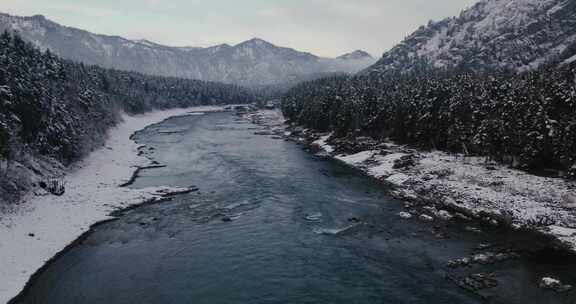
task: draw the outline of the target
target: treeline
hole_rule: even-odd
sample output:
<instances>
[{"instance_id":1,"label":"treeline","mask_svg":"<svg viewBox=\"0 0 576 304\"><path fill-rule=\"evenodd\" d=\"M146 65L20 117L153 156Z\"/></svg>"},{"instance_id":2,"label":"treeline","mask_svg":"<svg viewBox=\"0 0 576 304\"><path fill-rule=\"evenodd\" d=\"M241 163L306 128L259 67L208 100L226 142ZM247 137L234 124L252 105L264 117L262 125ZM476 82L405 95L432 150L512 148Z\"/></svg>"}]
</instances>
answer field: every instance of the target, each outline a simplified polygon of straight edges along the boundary
<instances>
[{"instance_id":1,"label":"treeline","mask_svg":"<svg viewBox=\"0 0 576 304\"><path fill-rule=\"evenodd\" d=\"M139 113L154 109L161 109L187 106L253 102L255 98L251 91L237 86L183 79L157 77L128 72L117 71L65 61L48 52L42 52L16 35L4 33L0 36L0 162L17 158L25 151L54 158L66 164L77 159L103 142L107 129L119 121L121 111L132 113Z\"/></svg>"},{"instance_id":2,"label":"treeline","mask_svg":"<svg viewBox=\"0 0 576 304\"><path fill-rule=\"evenodd\" d=\"M335 77L304 83L293 89L283 98L283 113L293 122L321 131L331 131L338 137L371 136L378 139L388 139L425 148L437 149L470 155L481 156L527 170L557 170L561 175L576 176L576 83L574 68L566 66L561 68L549 67L521 74L505 73L481 74L458 71L421 70L416 73L402 75L389 73L385 75L373 75L361 77Z\"/></svg>"}]
</instances>

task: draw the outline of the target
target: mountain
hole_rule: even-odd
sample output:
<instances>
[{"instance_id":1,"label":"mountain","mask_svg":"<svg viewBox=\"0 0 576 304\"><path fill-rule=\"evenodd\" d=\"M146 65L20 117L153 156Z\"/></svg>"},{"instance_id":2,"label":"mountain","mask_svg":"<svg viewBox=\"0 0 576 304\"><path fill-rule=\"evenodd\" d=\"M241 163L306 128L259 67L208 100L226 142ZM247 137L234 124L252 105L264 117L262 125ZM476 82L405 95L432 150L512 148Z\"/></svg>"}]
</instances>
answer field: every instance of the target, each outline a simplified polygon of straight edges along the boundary
<instances>
[{"instance_id":1,"label":"mountain","mask_svg":"<svg viewBox=\"0 0 576 304\"><path fill-rule=\"evenodd\" d=\"M556 61L564 62L576 60L576 35L576 1L568 0L483 0L461 13L459 17L450 18L437 22L431 22L426 26L421 27L402 42L384 54L382 58L373 66L365 70L365 73L392 71L404 72L413 70L422 64L426 63L438 68L462 68L478 71L496 70L500 69L518 71L527 71L538 67L545 63Z\"/></svg>"},{"instance_id":2,"label":"mountain","mask_svg":"<svg viewBox=\"0 0 576 304\"><path fill-rule=\"evenodd\" d=\"M362 147L363 136L409 144L417 147L486 157L490 160L533 172L551 174L576 179L576 84L574 80L576 65L576 0L485 0L462 12L459 17L431 23L422 27L388 52L374 65L358 75L330 77L300 84L287 92L282 99L282 109L285 117L293 123L312 129L333 134L333 138L348 140L342 148L354 153L374 148L372 144Z\"/></svg>"},{"instance_id":3,"label":"mountain","mask_svg":"<svg viewBox=\"0 0 576 304\"><path fill-rule=\"evenodd\" d=\"M257 38L233 46L224 44L206 48L196 47L169 47L145 40L135 41L116 36L97 35L83 30L63 26L49 20L43 16L22 17L0 14L0 31L14 31L41 49L47 49L64 58L83 63L122 70L139 72L147 74L231 83L247 86L257 86L278 84L306 79L312 75L337 72L354 73L372 64L376 61L363 56L335 59L318 57L312 54L278 46Z\"/></svg>"},{"instance_id":4,"label":"mountain","mask_svg":"<svg viewBox=\"0 0 576 304\"><path fill-rule=\"evenodd\" d=\"M364 51L360 50L356 50L356 51L339 56L337 59L344 60L373 60L374 58L368 53Z\"/></svg>"}]
</instances>

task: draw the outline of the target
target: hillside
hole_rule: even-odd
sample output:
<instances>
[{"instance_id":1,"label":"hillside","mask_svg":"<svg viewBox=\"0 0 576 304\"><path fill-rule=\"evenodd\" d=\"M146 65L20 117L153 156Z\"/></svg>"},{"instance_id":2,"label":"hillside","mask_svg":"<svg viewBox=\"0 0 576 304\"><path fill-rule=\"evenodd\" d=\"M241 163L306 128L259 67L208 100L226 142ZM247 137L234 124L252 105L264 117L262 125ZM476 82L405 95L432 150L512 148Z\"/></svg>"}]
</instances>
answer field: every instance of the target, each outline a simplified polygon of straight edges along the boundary
<instances>
[{"instance_id":1,"label":"hillside","mask_svg":"<svg viewBox=\"0 0 576 304\"><path fill-rule=\"evenodd\" d=\"M403 72L415 70L421 65L428 64L438 68L458 68L476 71L511 70L520 72L530 70L553 61L561 63L574 60L576 52L576 2L567 0L484 0L461 13L458 17L450 18L437 22L431 22L426 26L421 27L402 42L384 54L376 64L364 71L364 73L380 73L390 71L398 71Z\"/></svg>"},{"instance_id":2,"label":"hillside","mask_svg":"<svg viewBox=\"0 0 576 304\"><path fill-rule=\"evenodd\" d=\"M151 110L204 105L254 102L254 97L250 91L236 86L192 80L146 76L138 73L117 71L65 61L48 52L41 52L18 37L4 33L0 38L0 177L0 209L6 206L6 202L17 202L21 194L49 179L59 177L64 167L81 158L104 143L108 129L119 121L121 112L139 113Z\"/></svg>"},{"instance_id":3,"label":"hillside","mask_svg":"<svg viewBox=\"0 0 576 304\"><path fill-rule=\"evenodd\" d=\"M387 53L373 66L356 77L333 77L302 84L292 90L283 98L284 114L294 122L315 129L334 133L336 137L353 139L358 136L368 136L381 140L389 139L427 149L436 149L478 156L526 170L558 176L576 176L575 95L576 97L574 62L576 55L576 2L561 0L484 0L462 13L459 17L431 23L421 28Z\"/></svg>"},{"instance_id":4,"label":"hillside","mask_svg":"<svg viewBox=\"0 0 576 304\"><path fill-rule=\"evenodd\" d=\"M310 75L339 72L354 73L369 66L376 61L369 56L332 59L319 57L312 54L274 45L264 40L255 38L233 46L224 44L206 48L194 47L169 47L144 40L134 41L115 36L98 35L82 30L63 26L49 20L43 16L23 17L0 14L0 31L6 30L16 32L26 40L43 49L48 49L62 58L99 66L154 75L213 81L250 86L275 85L310 78Z\"/></svg>"}]
</instances>

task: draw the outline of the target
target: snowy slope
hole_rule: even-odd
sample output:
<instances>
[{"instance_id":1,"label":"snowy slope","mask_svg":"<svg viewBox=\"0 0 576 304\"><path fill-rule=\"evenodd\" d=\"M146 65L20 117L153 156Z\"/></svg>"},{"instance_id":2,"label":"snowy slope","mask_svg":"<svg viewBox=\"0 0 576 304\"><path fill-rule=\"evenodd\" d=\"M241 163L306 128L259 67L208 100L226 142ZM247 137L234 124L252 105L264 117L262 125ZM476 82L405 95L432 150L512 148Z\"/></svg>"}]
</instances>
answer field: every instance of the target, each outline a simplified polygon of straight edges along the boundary
<instances>
[{"instance_id":1,"label":"snowy slope","mask_svg":"<svg viewBox=\"0 0 576 304\"><path fill-rule=\"evenodd\" d=\"M21 17L0 14L0 30L16 31L25 39L43 49L49 49L61 57L72 60L112 68L162 76L169 76L230 83L248 86L278 84L306 79L311 75L336 72L355 73L371 65L376 61L372 58L323 58L307 53L288 48L279 47L260 39L253 39L234 46L224 44L206 48L194 47L169 47L145 40L134 41L115 36L98 35L85 31L60 25L41 16Z\"/></svg>"},{"instance_id":2,"label":"snowy slope","mask_svg":"<svg viewBox=\"0 0 576 304\"><path fill-rule=\"evenodd\" d=\"M478 71L483 70L506 69L518 71L530 70L550 61L557 60L562 61L572 57L576 52L576 1L568 0L483 0L461 13L460 17L450 18L423 26L384 55L378 63L364 71L367 72L380 72L393 70L408 71L423 63L428 63L439 68L463 67Z\"/></svg>"}]
</instances>

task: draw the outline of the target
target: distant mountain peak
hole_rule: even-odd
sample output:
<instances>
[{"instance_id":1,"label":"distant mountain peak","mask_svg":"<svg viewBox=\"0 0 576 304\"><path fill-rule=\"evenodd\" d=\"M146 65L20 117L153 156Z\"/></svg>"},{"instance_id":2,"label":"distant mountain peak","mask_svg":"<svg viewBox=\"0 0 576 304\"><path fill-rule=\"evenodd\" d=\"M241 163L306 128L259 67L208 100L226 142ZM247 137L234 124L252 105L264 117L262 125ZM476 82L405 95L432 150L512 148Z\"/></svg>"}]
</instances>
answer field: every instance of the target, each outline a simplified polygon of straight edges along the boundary
<instances>
[{"instance_id":1,"label":"distant mountain peak","mask_svg":"<svg viewBox=\"0 0 576 304\"><path fill-rule=\"evenodd\" d=\"M271 47L275 47L275 45L267 41L260 38L252 38L252 39L245 41L237 45L238 46L260 46Z\"/></svg>"},{"instance_id":2,"label":"distant mountain peak","mask_svg":"<svg viewBox=\"0 0 576 304\"><path fill-rule=\"evenodd\" d=\"M18 31L21 37L42 49L50 49L53 53L69 60L121 70L134 71L146 74L231 83L247 86L276 85L308 79L330 73L355 73L367 67L371 62L360 60L339 60L319 57L312 54L285 47L277 46L261 38L254 38L235 45L222 44L209 47L180 47L168 46L144 39L140 40L131 40L116 36L101 35L57 24L42 16L28 17L12 16L0 13L0 31Z\"/></svg>"},{"instance_id":3,"label":"distant mountain peak","mask_svg":"<svg viewBox=\"0 0 576 304\"><path fill-rule=\"evenodd\" d=\"M29 18L33 19L42 20L47 20L47 19L44 15L38 14L39 15L34 15Z\"/></svg>"},{"instance_id":4,"label":"distant mountain peak","mask_svg":"<svg viewBox=\"0 0 576 304\"><path fill-rule=\"evenodd\" d=\"M337 57L337 59L344 60L354 60L371 59L375 59L370 54L362 50L356 50L356 51L342 55L342 56Z\"/></svg>"}]
</instances>

